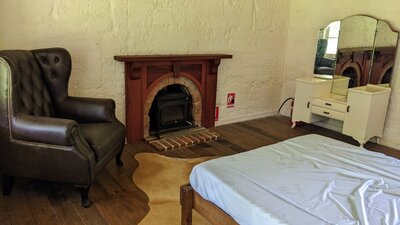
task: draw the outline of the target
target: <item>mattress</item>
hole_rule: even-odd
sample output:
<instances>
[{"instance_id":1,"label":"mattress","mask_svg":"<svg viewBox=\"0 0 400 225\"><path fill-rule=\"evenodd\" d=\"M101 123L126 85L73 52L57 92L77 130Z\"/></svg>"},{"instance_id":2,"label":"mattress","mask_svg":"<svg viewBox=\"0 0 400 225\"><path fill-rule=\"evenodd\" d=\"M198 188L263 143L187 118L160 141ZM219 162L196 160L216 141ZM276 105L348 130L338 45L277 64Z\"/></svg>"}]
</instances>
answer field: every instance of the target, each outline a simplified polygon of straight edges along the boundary
<instances>
[{"instance_id":1,"label":"mattress","mask_svg":"<svg viewBox=\"0 0 400 225\"><path fill-rule=\"evenodd\" d=\"M349 225L361 224L368 225L400 225L400 160L329 138L313 134L294 138L278 143L235 155L218 158L196 165L193 169L190 176L190 182L195 191L205 199L214 203L228 214L241 225L279 225L283 224L298 225L313 225L326 224Z\"/></svg>"}]
</instances>

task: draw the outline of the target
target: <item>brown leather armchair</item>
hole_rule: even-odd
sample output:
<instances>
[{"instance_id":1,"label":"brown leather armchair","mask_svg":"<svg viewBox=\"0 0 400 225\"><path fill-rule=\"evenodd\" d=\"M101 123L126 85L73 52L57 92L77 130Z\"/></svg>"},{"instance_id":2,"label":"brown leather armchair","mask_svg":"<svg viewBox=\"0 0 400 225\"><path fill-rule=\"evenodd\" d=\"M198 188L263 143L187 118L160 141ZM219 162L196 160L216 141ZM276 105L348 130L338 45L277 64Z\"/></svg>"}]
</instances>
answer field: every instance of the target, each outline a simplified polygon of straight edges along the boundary
<instances>
[{"instance_id":1,"label":"brown leather armchair","mask_svg":"<svg viewBox=\"0 0 400 225\"><path fill-rule=\"evenodd\" d=\"M83 207L91 206L88 194L90 186L96 175L115 156L117 165L122 165L121 156L124 147L125 135L125 126L115 118L115 104L113 100L75 97L68 96L68 85L71 69L71 55L63 48L51 48L50 49L26 50L10 50L0 51L0 173L3 177L3 195L10 194L15 177L22 177L69 183L76 185L80 189Z\"/></svg>"}]
</instances>

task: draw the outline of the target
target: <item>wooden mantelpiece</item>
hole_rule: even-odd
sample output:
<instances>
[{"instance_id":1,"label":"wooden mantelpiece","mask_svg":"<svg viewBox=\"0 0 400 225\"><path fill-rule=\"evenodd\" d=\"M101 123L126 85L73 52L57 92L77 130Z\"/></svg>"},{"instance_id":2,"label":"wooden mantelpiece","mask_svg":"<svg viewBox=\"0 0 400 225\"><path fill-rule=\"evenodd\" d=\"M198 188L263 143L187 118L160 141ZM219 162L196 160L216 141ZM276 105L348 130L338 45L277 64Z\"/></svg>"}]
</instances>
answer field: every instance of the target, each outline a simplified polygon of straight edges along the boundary
<instances>
[{"instance_id":1,"label":"wooden mantelpiece","mask_svg":"<svg viewBox=\"0 0 400 225\"><path fill-rule=\"evenodd\" d=\"M120 55L114 56L114 59L118 61L126 62L131 61L139 61L143 62L148 61L160 61L181 60L204 60L217 59L228 58L232 58L232 55L222 54L182 54L178 55Z\"/></svg>"},{"instance_id":2,"label":"wooden mantelpiece","mask_svg":"<svg viewBox=\"0 0 400 225\"><path fill-rule=\"evenodd\" d=\"M145 129L148 129L146 118L148 112L144 110L149 108L148 97L153 98L154 92L165 86L174 82L174 81L182 78L189 79L194 87L197 88L201 96L201 125L207 128L214 127L214 121L216 98L216 91L218 68L221 59L226 58L232 58L232 55L220 54L200 54L198 55L124 55L114 56L114 60L124 62L125 66L125 82L126 104L126 116L127 138L128 143L134 143L143 139L145 133Z\"/></svg>"}]
</instances>

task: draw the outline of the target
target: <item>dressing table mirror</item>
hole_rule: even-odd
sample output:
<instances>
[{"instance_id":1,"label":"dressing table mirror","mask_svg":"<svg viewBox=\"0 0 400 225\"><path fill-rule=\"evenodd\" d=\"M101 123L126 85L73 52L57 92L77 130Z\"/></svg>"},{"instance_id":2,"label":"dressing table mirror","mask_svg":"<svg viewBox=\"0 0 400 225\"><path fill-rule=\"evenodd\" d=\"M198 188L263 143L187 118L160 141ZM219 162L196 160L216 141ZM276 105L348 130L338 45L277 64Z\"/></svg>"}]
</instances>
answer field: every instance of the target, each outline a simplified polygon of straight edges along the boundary
<instances>
[{"instance_id":1,"label":"dressing table mirror","mask_svg":"<svg viewBox=\"0 0 400 225\"><path fill-rule=\"evenodd\" d=\"M334 73L336 57L339 35L341 21L333 21L324 28L319 30L318 34L316 54L315 59L314 70L314 74L318 74L326 77L327 78L331 77Z\"/></svg>"},{"instance_id":2,"label":"dressing table mirror","mask_svg":"<svg viewBox=\"0 0 400 225\"><path fill-rule=\"evenodd\" d=\"M376 137L378 144L383 135L383 129L391 90L390 83L393 76L393 68L397 48L398 32L392 30L388 23L368 16L357 15L329 23L326 27L319 30L318 35L313 77L302 78L296 79L296 88L292 122L294 128L297 122L302 121L308 123L313 123L329 119L342 122L341 132L352 137L362 145L372 137Z\"/></svg>"}]
</instances>

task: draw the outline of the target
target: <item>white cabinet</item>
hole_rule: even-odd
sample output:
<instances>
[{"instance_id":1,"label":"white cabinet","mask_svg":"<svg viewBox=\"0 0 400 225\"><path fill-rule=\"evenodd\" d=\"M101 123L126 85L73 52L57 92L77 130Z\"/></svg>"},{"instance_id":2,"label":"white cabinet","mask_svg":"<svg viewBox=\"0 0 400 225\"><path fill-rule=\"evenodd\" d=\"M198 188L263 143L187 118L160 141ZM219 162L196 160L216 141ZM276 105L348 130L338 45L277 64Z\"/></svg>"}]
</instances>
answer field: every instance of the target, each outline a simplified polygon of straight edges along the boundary
<instances>
[{"instance_id":1,"label":"white cabinet","mask_svg":"<svg viewBox=\"0 0 400 225\"><path fill-rule=\"evenodd\" d=\"M378 137L378 141L383 135L383 129L391 90L390 88L374 85L370 85L347 89L348 94L347 97L343 95L331 94L331 88L332 80L328 80L317 78L301 78L296 80L295 102L292 117L293 127L295 127L297 121L302 121L308 123L313 123L323 119L330 118L343 121L343 128L342 133L351 136L362 145L373 137Z\"/></svg>"},{"instance_id":2,"label":"white cabinet","mask_svg":"<svg viewBox=\"0 0 400 225\"><path fill-rule=\"evenodd\" d=\"M363 86L349 89L347 98L348 112L345 114L343 128L343 133L347 135L351 136L361 144L363 144L368 141L372 137L378 137L378 141L383 135L383 129L391 90L390 88L373 85Z\"/></svg>"},{"instance_id":3,"label":"white cabinet","mask_svg":"<svg viewBox=\"0 0 400 225\"><path fill-rule=\"evenodd\" d=\"M321 117L311 114L311 103L314 96L328 96L330 92L332 82L330 80L315 78L309 77L311 78L300 78L296 80L296 89L294 106L293 111L292 120L295 127L295 121L302 121L308 123L312 123L322 119Z\"/></svg>"}]
</instances>

